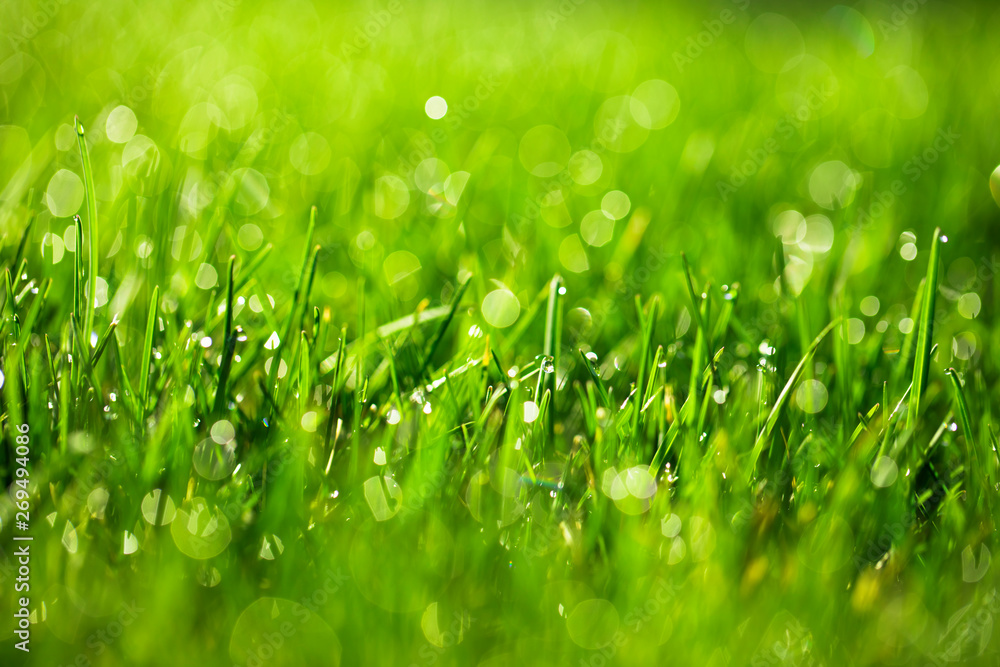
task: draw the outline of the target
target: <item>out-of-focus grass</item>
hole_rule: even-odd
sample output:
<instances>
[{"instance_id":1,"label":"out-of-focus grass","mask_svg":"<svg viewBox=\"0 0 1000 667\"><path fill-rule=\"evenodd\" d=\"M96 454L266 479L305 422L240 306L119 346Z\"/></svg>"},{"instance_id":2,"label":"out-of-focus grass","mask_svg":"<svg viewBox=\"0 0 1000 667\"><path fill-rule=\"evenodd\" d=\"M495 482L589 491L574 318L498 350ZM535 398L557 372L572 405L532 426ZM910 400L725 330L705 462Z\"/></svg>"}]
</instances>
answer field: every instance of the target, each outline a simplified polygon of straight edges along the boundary
<instances>
[{"instance_id":1,"label":"out-of-focus grass","mask_svg":"<svg viewBox=\"0 0 1000 667\"><path fill-rule=\"evenodd\" d=\"M994 664L996 456L996 256L998 129L1000 13L986 3L830 6L565 2L316 5L304 2L125 3L4 3L0 55L0 244L3 264L3 478L13 491L15 426L31 426L32 664L436 665L579 664ZM13 499L0 499L3 659L25 662L13 645Z\"/></svg>"}]
</instances>

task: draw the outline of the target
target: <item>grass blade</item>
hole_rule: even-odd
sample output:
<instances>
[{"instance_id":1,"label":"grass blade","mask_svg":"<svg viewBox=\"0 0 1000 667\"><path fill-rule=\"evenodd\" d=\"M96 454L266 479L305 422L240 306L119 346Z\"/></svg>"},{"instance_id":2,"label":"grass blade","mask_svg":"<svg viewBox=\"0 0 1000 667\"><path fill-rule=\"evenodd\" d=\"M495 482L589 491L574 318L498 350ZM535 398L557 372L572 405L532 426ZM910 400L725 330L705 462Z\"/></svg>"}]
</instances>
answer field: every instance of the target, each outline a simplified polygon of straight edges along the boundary
<instances>
[{"instance_id":1,"label":"grass blade","mask_svg":"<svg viewBox=\"0 0 1000 667\"><path fill-rule=\"evenodd\" d=\"M454 295L447 315L438 327L434 338L425 356L418 374L418 379L425 377L428 367L444 336L452 320L471 281L472 277L471 275L459 286Z\"/></svg>"},{"instance_id":2,"label":"grass blade","mask_svg":"<svg viewBox=\"0 0 1000 667\"><path fill-rule=\"evenodd\" d=\"M926 280L924 287L918 329L913 376L913 388L910 400L907 423L908 427L914 426L920 415L920 402L927 385L931 355L935 306L940 260L940 228L935 228L933 236Z\"/></svg>"},{"instance_id":3,"label":"grass blade","mask_svg":"<svg viewBox=\"0 0 1000 667\"><path fill-rule=\"evenodd\" d=\"M300 266L299 277L291 300L290 309L282 329L279 340L272 359L270 371L267 380L267 387L268 395L272 397L272 403L277 405L277 395L276 386L283 353L296 316L306 280L306 276L310 266L310 256L315 253L312 249L312 241L315 229L317 214L317 206L312 206L310 213L310 217L306 235L306 241Z\"/></svg>"},{"instance_id":4,"label":"grass blade","mask_svg":"<svg viewBox=\"0 0 1000 667\"><path fill-rule=\"evenodd\" d=\"M691 275L691 270L685 253L681 252L682 261L683 261L686 284L691 302L693 311L693 316L698 327L702 333L702 341L704 357L704 361L710 364L713 357L711 350L710 332L708 331L706 319L702 312L702 308L699 303L706 301L703 299L699 299L695 290Z\"/></svg>"},{"instance_id":5,"label":"grass blade","mask_svg":"<svg viewBox=\"0 0 1000 667\"><path fill-rule=\"evenodd\" d=\"M542 372L545 377L542 387L543 391L548 390L550 397L547 423L550 438L554 434L555 418L555 398L556 380L561 335L561 295L564 290L562 278L557 274L550 280L543 348L543 355L552 363L552 372L545 372L544 367Z\"/></svg>"},{"instance_id":6,"label":"grass blade","mask_svg":"<svg viewBox=\"0 0 1000 667\"><path fill-rule=\"evenodd\" d=\"M637 312L644 326L641 332L642 339L636 388L637 394L632 419L631 431L633 438L638 438L640 411L645 402L646 390L645 386L647 362L649 357L658 306L658 298L654 296L649 307L649 313L644 316L638 295L636 301ZM655 372L655 364L650 372L650 378Z\"/></svg>"},{"instance_id":7,"label":"grass blade","mask_svg":"<svg viewBox=\"0 0 1000 667\"><path fill-rule=\"evenodd\" d=\"M86 142L84 128L78 116L74 120L82 161L88 216L88 231L86 243L89 248L89 263L87 271L88 287L86 298L88 302L84 314L83 331L86 338L85 342L89 342L94 320L97 279L98 253L98 232L97 203L93 173L89 152ZM84 239L78 235L77 242L77 255L83 252Z\"/></svg>"},{"instance_id":8,"label":"grass blade","mask_svg":"<svg viewBox=\"0 0 1000 667\"><path fill-rule=\"evenodd\" d=\"M218 375L218 382L214 407L214 413L219 414L224 411L228 394L227 387L235 351L236 337L233 327L234 291L234 275L235 257L230 257L228 268L224 338L224 347Z\"/></svg>"},{"instance_id":9,"label":"grass blade","mask_svg":"<svg viewBox=\"0 0 1000 667\"><path fill-rule=\"evenodd\" d=\"M239 281L235 286L234 291L238 292L243 289L252 278L254 273L264 262L273 250L273 245L269 243L262 249L258 253L249 263L241 267L241 277Z\"/></svg>"},{"instance_id":10,"label":"grass blade","mask_svg":"<svg viewBox=\"0 0 1000 667\"><path fill-rule=\"evenodd\" d=\"M74 215L73 219L76 238L76 248L73 259L73 273L74 277L73 286L73 307L72 312L81 315L84 308L84 297L82 255L82 220L79 215Z\"/></svg>"},{"instance_id":11,"label":"grass blade","mask_svg":"<svg viewBox=\"0 0 1000 667\"><path fill-rule=\"evenodd\" d=\"M806 364L825 337L839 323L839 318L826 326L812 342L795 368L784 387L778 396L761 432L756 440L748 469L748 479L753 473L758 459L777 421L781 414L790 394Z\"/></svg>"},{"instance_id":12,"label":"grass blade","mask_svg":"<svg viewBox=\"0 0 1000 667\"><path fill-rule=\"evenodd\" d=\"M982 499L980 482L981 478L980 463L969 408L958 372L953 368L946 369L946 375L949 377L958 411L959 419L965 440L965 465L967 482L967 490L971 495L975 491L976 497L972 499L974 503Z\"/></svg>"},{"instance_id":13,"label":"grass blade","mask_svg":"<svg viewBox=\"0 0 1000 667\"><path fill-rule=\"evenodd\" d=\"M102 356L117 326L117 321L112 321L108 328L99 340L97 345L90 359L90 365L95 366Z\"/></svg>"},{"instance_id":14,"label":"grass blade","mask_svg":"<svg viewBox=\"0 0 1000 667\"><path fill-rule=\"evenodd\" d=\"M159 299L159 287L155 286L150 301L146 326L140 373L139 395L138 397L140 418L144 417L147 408L148 400L149 383L153 344Z\"/></svg>"}]
</instances>

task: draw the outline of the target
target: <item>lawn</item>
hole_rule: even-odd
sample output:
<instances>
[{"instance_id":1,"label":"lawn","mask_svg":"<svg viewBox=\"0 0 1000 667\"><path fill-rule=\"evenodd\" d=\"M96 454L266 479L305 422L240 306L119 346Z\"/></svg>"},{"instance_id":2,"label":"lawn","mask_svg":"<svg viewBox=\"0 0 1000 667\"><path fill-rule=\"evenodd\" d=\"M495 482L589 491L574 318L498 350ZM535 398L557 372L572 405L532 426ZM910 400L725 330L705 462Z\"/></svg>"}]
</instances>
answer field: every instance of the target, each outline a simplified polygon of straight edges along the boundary
<instances>
[{"instance_id":1,"label":"lawn","mask_svg":"<svg viewBox=\"0 0 1000 667\"><path fill-rule=\"evenodd\" d=\"M998 665L998 555L1000 373L997 276L1000 271L1000 12L992 3L927 0L846 5L719 0L703 3L574 0L483 2L244 0L142 3L12 0L0 6L0 429L0 662L6 665L457 666L556 665Z\"/></svg>"}]
</instances>

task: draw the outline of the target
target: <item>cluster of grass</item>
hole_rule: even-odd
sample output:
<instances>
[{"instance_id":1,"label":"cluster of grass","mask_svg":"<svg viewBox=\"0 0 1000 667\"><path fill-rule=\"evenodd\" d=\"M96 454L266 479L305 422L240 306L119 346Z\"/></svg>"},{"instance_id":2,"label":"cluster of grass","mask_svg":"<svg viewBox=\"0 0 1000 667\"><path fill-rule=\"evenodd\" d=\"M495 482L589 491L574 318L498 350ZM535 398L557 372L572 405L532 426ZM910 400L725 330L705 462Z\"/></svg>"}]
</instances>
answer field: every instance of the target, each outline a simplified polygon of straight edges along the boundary
<instances>
[{"instance_id":1,"label":"cluster of grass","mask_svg":"<svg viewBox=\"0 0 1000 667\"><path fill-rule=\"evenodd\" d=\"M390 3L336 10L301 2L166 3L141 7L117 0L90 7L26 2L3 7L9 38L0 48L0 211L3 481L11 492L0 499L0 653L6 664L438 665L630 664L743 665L995 663L997 478L996 239L989 176L1000 154L995 112L1000 86L993 44L1000 15L986 6L757 7L741 2L685 7L575 3L480 5ZM32 654L14 649L16 434L29 425ZM449 101L443 117L430 98Z\"/></svg>"}]
</instances>

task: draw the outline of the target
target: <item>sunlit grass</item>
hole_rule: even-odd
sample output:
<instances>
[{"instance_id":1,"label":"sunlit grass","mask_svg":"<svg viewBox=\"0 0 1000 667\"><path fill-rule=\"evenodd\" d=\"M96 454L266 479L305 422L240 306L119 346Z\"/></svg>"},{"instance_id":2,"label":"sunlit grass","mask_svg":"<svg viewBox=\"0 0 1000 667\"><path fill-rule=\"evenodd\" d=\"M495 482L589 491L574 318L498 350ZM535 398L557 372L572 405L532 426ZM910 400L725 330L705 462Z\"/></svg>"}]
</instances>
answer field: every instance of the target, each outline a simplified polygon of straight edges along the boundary
<instances>
[{"instance_id":1,"label":"sunlit grass","mask_svg":"<svg viewBox=\"0 0 1000 667\"><path fill-rule=\"evenodd\" d=\"M924 4L897 16L891 7L762 8L743 2L676 8L589 3L347 6L225 1L192 5L12 3L2 9L10 38L0 45L0 257L4 268L1 378L5 497L0 502L0 656L19 665L26 659L14 646L17 426L30 426L31 664L297 665L914 664L996 663L995 497L998 487L995 257L1000 145L996 132L995 9Z\"/></svg>"}]
</instances>

